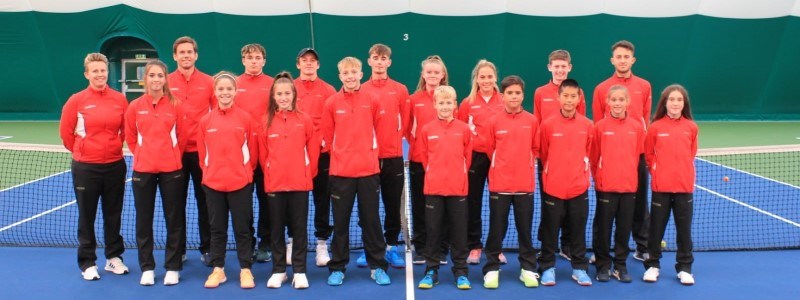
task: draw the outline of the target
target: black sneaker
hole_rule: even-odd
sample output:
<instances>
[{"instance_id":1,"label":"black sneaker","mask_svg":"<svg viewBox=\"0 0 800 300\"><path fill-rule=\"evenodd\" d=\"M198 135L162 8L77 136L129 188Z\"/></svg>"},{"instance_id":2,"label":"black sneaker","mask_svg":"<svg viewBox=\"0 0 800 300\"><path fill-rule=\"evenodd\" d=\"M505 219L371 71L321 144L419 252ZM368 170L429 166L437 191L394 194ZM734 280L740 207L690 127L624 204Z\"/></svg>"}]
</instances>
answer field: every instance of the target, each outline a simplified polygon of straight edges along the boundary
<instances>
[{"instance_id":1,"label":"black sneaker","mask_svg":"<svg viewBox=\"0 0 800 300\"><path fill-rule=\"evenodd\" d=\"M205 253L203 253L200 258L201 262L202 263L206 266L211 267L212 265L210 254L207 252Z\"/></svg>"},{"instance_id":2,"label":"black sneaker","mask_svg":"<svg viewBox=\"0 0 800 300\"><path fill-rule=\"evenodd\" d=\"M608 282L610 279L610 270L603 270L597 272L596 279L599 282Z\"/></svg>"},{"instance_id":3,"label":"black sneaker","mask_svg":"<svg viewBox=\"0 0 800 300\"><path fill-rule=\"evenodd\" d=\"M612 274L612 276L621 282L627 283L631 283L632 279L630 275L625 270L619 271L621 270L614 270Z\"/></svg>"},{"instance_id":4,"label":"black sneaker","mask_svg":"<svg viewBox=\"0 0 800 300\"><path fill-rule=\"evenodd\" d=\"M633 256L634 259L644 262L645 260L649 259L649 253L645 252L641 252L638 250L636 250Z\"/></svg>"},{"instance_id":5,"label":"black sneaker","mask_svg":"<svg viewBox=\"0 0 800 300\"><path fill-rule=\"evenodd\" d=\"M415 253L412 258L412 263L416 265L422 265L426 263L426 260L424 256Z\"/></svg>"}]
</instances>

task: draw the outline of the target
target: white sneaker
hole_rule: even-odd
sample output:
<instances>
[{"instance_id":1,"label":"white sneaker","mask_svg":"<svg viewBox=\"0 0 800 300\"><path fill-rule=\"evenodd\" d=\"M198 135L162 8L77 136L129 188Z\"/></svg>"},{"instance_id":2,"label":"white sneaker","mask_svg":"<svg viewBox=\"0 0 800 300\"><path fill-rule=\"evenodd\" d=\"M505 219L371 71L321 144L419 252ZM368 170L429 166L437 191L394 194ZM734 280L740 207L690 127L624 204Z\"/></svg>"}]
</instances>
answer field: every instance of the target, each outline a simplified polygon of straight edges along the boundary
<instances>
[{"instance_id":1,"label":"white sneaker","mask_svg":"<svg viewBox=\"0 0 800 300\"><path fill-rule=\"evenodd\" d=\"M694 278L692 274L684 271L682 271L677 274L677 276L680 280L680 283L684 285L693 285L695 282Z\"/></svg>"},{"instance_id":2,"label":"white sneaker","mask_svg":"<svg viewBox=\"0 0 800 300\"><path fill-rule=\"evenodd\" d=\"M169 286L178 284L180 279L180 275L179 271L167 271L164 280L164 285Z\"/></svg>"},{"instance_id":3,"label":"white sneaker","mask_svg":"<svg viewBox=\"0 0 800 300\"><path fill-rule=\"evenodd\" d=\"M128 268L119 257L114 257L112 258L111 258L106 261L105 270L113 273L119 275L130 273Z\"/></svg>"},{"instance_id":4,"label":"white sneaker","mask_svg":"<svg viewBox=\"0 0 800 300\"><path fill-rule=\"evenodd\" d=\"M306 273L296 273L293 278L292 285L295 289L305 289L309 287L308 279L307 278L305 274Z\"/></svg>"},{"instance_id":5,"label":"white sneaker","mask_svg":"<svg viewBox=\"0 0 800 300\"><path fill-rule=\"evenodd\" d=\"M319 240L317 241L316 252L316 266L321 267L327 266L328 263L331 259L328 253L327 241L323 240Z\"/></svg>"},{"instance_id":6,"label":"white sneaker","mask_svg":"<svg viewBox=\"0 0 800 300\"><path fill-rule=\"evenodd\" d=\"M280 288L283 282L286 282L288 279L286 273L274 273L276 274L272 274L272 275L267 282L267 287L270 288Z\"/></svg>"},{"instance_id":7,"label":"white sneaker","mask_svg":"<svg viewBox=\"0 0 800 300\"><path fill-rule=\"evenodd\" d=\"M81 272L82 278L89 281L98 280L100 279L98 272L97 266L92 266Z\"/></svg>"},{"instance_id":8,"label":"white sneaker","mask_svg":"<svg viewBox=\"0 0 800 300\"><path fill-rule=\"evenodd\" d=\"M154 285L154 283L155 275L153 270L148 270L150 271L144 271L142 274L140 281L140 285L146 286L150 286Z\"/></svg>"},{"instance_id":9,"label":"white sneaker","mask_svg":"<svg viewBox=\"0 0 800 300\"><path fill-rule=\"evenodd\" d=\"M287 266L291 266L292 264L292 245L293 239L291 238L289 238L287 243L286 246L286 252L285 250L286 256L286 262Z\"/></svg>"},{"instance_id":10,"label":"white sneaker","mask_svg":"<svg viewBox=\"0 0 800 300\"><path fill-rule=\"evenodd\" d=\"M660 273L659 268L651 267L649 268L648 268L644 274L643 279L646 282L656 282Z\"/></svg>"}]
</instances>

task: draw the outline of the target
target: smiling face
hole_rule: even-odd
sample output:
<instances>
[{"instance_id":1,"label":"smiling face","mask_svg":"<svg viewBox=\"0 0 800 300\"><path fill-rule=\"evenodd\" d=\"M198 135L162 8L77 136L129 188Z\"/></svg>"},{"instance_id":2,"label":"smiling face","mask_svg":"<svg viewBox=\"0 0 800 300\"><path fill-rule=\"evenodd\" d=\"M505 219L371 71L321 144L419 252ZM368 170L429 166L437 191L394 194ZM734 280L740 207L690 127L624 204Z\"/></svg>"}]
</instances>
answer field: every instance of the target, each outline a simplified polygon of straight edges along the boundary
<instances>
[{"instance_id":1,"label":"smiling face","mask_svg":"<svg viewBox=\"0 0 800 300\"><path fill-rule=\"evenodd\" d=\"M482 95L489 96L493 94L494 92L497 80L497 76L493 68L488 66L484 66L479 69L475 80L478 86L479 91Z\"/></svg>"},{"instance_id":2,"label":"smiling face","mask_svg":"<svg viewBox=\"0 0 800 300\"><path fill-rule=\"evenodd\" d=\"M145 73L145 85L146 91L149 95L159 97L163 95L164 91L164 86L166 82L166 72L159 66L154 64L149 66Z\"/></svg>"},{"instance_id":3,"label":"smiling face","mask_svg":"<svg viewBox=\"0 0 800 300\"><path fill-rule=\"evenodd\" d=\"M610 113L613 117L617 118L621 118L625 116L626 110L630 102L627 91L622 89L618 89L613 91L608 95L607 102L610 108Z\"/></svg>"},{"instance_id":4,"label":"smiling face","mask_svg":"<svg viewBox=\"0 0 800 300\"><path fill-rule=\"evenodd\" d=\"M514 84L505 88L503 92L503 100L506 111L511 113L518 112L522 110L521 106L523 101L524 95L522 87L518 84Z\"/></svg>"},{"instance_id":5,"label":"smiling face","mask_svg":"<svg viewBox=\"0 0 800 300\"><path fill-rule=\"evenodd\" d=\"M101 90L105 88L107 83L108 76L108 72L107 63L100 61L94 61L87 64L84 72L85 78L89 81L90 87L96 90Z\"/></svg>"},{"instance_id":6,"label":"smiling face","mask_svg":"<svg viewBox=\"0 0 800 300\"><path fill-rule=\"evenodd\" d=\"M552 79L553 83L558 85L564 80L568 78L568 75L571 71L572 65L565 60L557 59L550 62L547 67L549 72L550 71L552 75Z\"/></svg>"},{"instance_id":7,"label":"smiling face","mask_svg":"<svg viewBox=\"0 0 800 300\"><path fill-rule=\"evenodd\" d=\"M392 60L386 55L380 55L376 53L371 53L369 58L367 61L372 70L372 77L379 77L381 80L387 77L388 68L391 66Z\"/></svg>"},{"instance_id":8,"label":"smiling face","mask_svg":"<svg viewBox=\"0 0 800 300\"><path fill-rule=\"evenodd\" d=\"M434 63L427 63L423 68L422 72L422 76L425 81L428 90L432 90L439 86L441 82L444 77L444 73L443 68L441 65Z\"/></svg>"},{"instance_id":9,"label":"smiling face","mask_svg":"<svg viewBox=\"0 0 800 300\"><path fill-rule=\"evenodd\" d=\"M441 96L436 98L434 101L434 108L437 112L438 119L449 120L447 121L454 119L454 112L456 108L456 102L455 97Z\"/></svg>"},{"instance_id":10,"label":"smiling face","mask_svg":"<svg viewBox=\"0 0 800 300\"><path fill-rule=\"evenodd\" d=\"M233 78L229 76L224 76L217 79L215 83L214 89L214 93L218 101L219 108L230 108L233 104L234 98L237 92L236 85Z\"/></svg>"},{"instance_id":11,"label":"smiling face","mask_svg":"<svg viewBox=\"0 0 800 300\"><path fill-rule=\"evenodd\" d=\"M179 68L185 70L189 70L193 69L198 58L198 55L194 48L194 45L190 43L182 43L177 45L173 54L173 58L176 62Z\"/></svg>"},{"instance_id":12,"label":"smiling face","mask_svg":"<svg viewBox=\"0 0 800 300\"><path fill-rule=\"evenodd\" d=\"M309 52L310 53L306 53L297 59L296 67L300 72L301 77L312 79L315 79L317 75L317 72L320 66L317 56L313 53Z\"/></svg>"},{"instance_id":13,"label":"smiling face","mask_svg":"<svg viewBox=\"0 0 800 300\"><path fill-rule=\"evenodd\" d=\"M612 51L611 64L615 67L615 71L618 76L627 76L631 71L631 69L636 60L633 52L629 49L622 47L618 47Z\"/></svg>"},{"instance_id":14,"label":"smiling face","mask_svg":"<svg viewBox=\"0 0 800 300\"><path fill-rule=\"evenodd\" d=\"M671 118L676 119L681 117L683 109L685 104L683 94L679 91L675 90L669 93L666 104L667 115Z\"/></svg>"},{"instance_id":15,"label":"smiling face","mask_svg":"<svg viewBox=\"0 0 800 300\"><path fill-rule=\"evenodd\" d=\"M272 90L273 96L279 110L285 111L289 111L294 110L295 104L295 100L294 93L292 88L292 84L288 82L275 84Z\"/></svg>"},{"instance_id":16,"label":"smiling face","mask_svg":"<svg viewBox=\"0 0 800 300\"><path fill-rule=\"evenodd\" d=\"M559 101L561 109L563 114L567 116L571 116L575 113L577 105L579 101L580 97L580 89L572 86L564 87L562 85L562 90L559 95Z\"/></svg>"},{"instance_id":17,"label":"smiling face","mask_svg":"<svg viewBox=\"0 0 800 300\"><path fill-rule=\"evenodd\" d=\"M348 92L356 91L360 86L360 82L363 76L363 74L359 68L355 66L343 66L340 70L339 77L343 84L343 89Z\"/></svg>"},{"instance_id":18,"label":"smiling face","mask_svg":"<svg viewBox=\"0 0 800 300\"><path fill-rule=\"evenodd\" d=\"M252 75L257 75L263 73L263 67L265 66L266 60L264 56L261 52L257 51L250 51L242 57L242 63L245 68L245 73Z\"/></svg>"}]
</instances>

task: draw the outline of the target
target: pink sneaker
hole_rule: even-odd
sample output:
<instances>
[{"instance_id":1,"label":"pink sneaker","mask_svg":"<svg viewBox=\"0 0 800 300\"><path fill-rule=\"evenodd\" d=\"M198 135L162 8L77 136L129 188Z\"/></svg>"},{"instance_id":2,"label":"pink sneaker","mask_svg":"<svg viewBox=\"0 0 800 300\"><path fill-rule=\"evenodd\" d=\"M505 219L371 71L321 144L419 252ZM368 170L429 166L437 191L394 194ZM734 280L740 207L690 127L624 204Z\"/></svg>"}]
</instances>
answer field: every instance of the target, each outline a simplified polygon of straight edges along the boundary
<instances>
[{"instance_id":1,"label":"pink sneaker","mask_svg":"<svg viewBox=\"0 0 800 300\"><path fill-rule=\"evenodd\" d=\"M482 251L481 249L472 249L470 252L466 262L469 264L479 264Z\"/></svg>"}]
</instances>

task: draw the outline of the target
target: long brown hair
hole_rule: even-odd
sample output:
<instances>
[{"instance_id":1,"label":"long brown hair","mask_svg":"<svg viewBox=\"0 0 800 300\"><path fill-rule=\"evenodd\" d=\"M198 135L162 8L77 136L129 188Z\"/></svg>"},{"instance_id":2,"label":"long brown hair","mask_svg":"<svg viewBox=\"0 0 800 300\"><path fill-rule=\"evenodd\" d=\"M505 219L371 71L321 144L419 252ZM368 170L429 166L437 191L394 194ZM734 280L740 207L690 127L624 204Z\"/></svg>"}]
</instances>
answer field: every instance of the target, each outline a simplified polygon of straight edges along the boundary
<instances>
[{"instance_id":1,"label":"long brown hair","mask_svg":"<svg viewBox=\"0 0 800 300\"><path fill-rule=\"evenodd\" d=\"M168 70L166 64L159 60L155 60L148 62L145 66L145 76L152 67L160 67L164 74L164 84L162 90L163 96L167 97L171 105L175 106L179 104L180 100L172 95L171 91L167 77L169 75Z\"/></svg>"},{"instance_id":2,"label":"long brown hair","mask_svg":"<svg viewBox=\"0 0 800 300\"><path fill-rule=\"evenodd\" d=\"M443 85L449 85L449 82L447 69L443 61L440 56L436 55L431 55L421 62L421 67L422 70L420 74L420 79L416 91L425 90L426 84L425 80L423 76L424 68L427 64L437 64L441 66L443 71L444 76L440 82L440 86Z\"/></svg>"},{"instance_id":3,"label":"long brown hair","mask_svg":"<svg viewBox=\"0 0 800 300\"><path fill-rule=\"evenodd\" d=\"M662 92L658 102L655 114L652 121L655 121L660 119L667 115L666 104L670 93L677 91L681 93L683 97L684 101L684 105L681 113L682 117L687 119L692 120L693 118L691 111L690 99L687 91L682 85L678 84L673 84L666 87Z\"/></svg>"},{"instance_id":4,"label":"long brown hair","mask_svg":"<svg viewBox=\"0 0 800 300\"><path fill-rule=\"evenodd\" d=\"M275 85L287 83L291 85L291 89L293 93L293 96L291 104L292 110L297 110L296 104L297 96L296 87L294 86L293 79L290 73L285 71L283 71L276 75L273 83L270 90L269 101L267 112L267 119L265 129L270 127L276 113L278 112L279 108L274 96L275 89Z\"/></svg>"}]
</instances>

